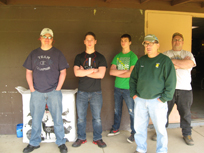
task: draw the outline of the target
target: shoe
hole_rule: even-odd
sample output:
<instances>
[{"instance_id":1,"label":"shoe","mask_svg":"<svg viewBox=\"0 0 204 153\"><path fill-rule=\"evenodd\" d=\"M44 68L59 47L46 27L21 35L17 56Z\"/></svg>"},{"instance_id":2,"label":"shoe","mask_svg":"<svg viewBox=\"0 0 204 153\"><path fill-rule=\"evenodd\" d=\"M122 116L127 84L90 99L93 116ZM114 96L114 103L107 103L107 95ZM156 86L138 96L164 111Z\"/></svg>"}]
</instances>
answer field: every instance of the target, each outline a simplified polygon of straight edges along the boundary
<instances>
[{"instance_id":1,"label":"shoe","mask_svg":"<svg viewBox=\"0 0 204 153\"><path fill-rule=\"evenodd\" d=\"M187 145L194 145L193 139L192 139L191 135L186 135L188 136L183 136L183 138Z\"/></svg>"},{"instance_id":2,"label":"shoe","mask_svg":"<svg viewBox=\"0 0 204 153\"><path fill-rule=\"evenodd\" d=\"M151 140L156 141L157 141L157 136L156 131L153 136L152 135Z\"/></svg>"},{"instance_id":3,"label":"shoe","mask_svg":"<svg viewBox=\"0 0 204 153\"><path fill-rule=\"evenodd\" d=\"M107 146L105 143L106 142L103 142L102 138L101 140L93 141L93 143L98 145L98 147L103 148Z\"/></svg>"},{"instance_id":4,"label":"shoe","mask_svg":"<svg viewBox=\"0 0 204 153\"><path fill-rule=\"evenodd\" d=\"M120 134L119 130L114 130L112 127L110 131L107 135L108 136L112 136Z\"/></svg>"},{"instance_id":5,"label":"shoe","mask_svg":"<svg viewBox=\"0 0 204 153\"><path fill-rule=\"evenodd\" d=\"M83 144L87 142L86 138L85 140L77 139L72 145L72 147L78 147L82 145L80 144Z\"/></svg>"},{"instance_id":6,"label":"shoe","mask_svg":"<svg viewBox=\"0 0 204 153\"><path fill-rule=\"evenodd\" d=\"M68 150L65 144L63 144L57 147L60 149L60 153L67 153L68 151Z\"/></svg>"},{"instance_id":7,"label":"shoe","mask_svg":"<svg viewBox=\"0 0 204 153\"><path fill-rule=\"evenodd\" d=\"M29 144L28 144L26 148L24 148L23 153L30 153L31 152L35 149L39 148L40 146L41 145L37 146L33 146Z\"/></svg>"},{"instance_id":8,"label":"shoe","mask_svg":"<svg viewBox=\"0 0 204 153\"><path fill-rule=\"evenodd\" d=\"M129 143L133 143L135 141L134 136L134 134L131 134L130 137L127 138L127 140Z\"/></svg>"}]
</instances>

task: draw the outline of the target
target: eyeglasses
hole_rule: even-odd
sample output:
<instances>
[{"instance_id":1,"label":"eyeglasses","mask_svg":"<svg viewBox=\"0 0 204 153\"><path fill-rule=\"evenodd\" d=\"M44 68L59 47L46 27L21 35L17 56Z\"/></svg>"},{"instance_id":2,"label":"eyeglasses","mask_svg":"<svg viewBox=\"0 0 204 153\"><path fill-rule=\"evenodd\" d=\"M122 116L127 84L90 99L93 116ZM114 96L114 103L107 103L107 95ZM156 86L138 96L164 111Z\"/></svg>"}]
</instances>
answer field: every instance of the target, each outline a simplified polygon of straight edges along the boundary
<instances>
[{"instance_id":1,"label":"eyeglasses","mask_svg":"<svg viewBox=\"0 0 204 153\"><path fill-rule=\"evenodd\" d=\"M154 46L152 45L157 44L157 42L150 42L148 43L144 42L141 44L145 47L147 47L149 45L150 46Z\"/></svg>"},{"instance_id":2,"label":"eyeglasses","mask_svg":"<svg viewBox=\"0 0 204 153\"><path fill-rule=\"evenodd\" d=\"M48 37L44 35L42 37L45 39L52 39L54 37L48 36Z\"/></svg>"},{"instance_id":3,"label":"eyeglasses","mask_svg":"<svg viewBox=\"0 0 204 153\"><path fill-rule=\"evenodd\" d=\"M173 42L178 42L176 41L180 42L184 40L181 39L173 39Z\"/></svg>"}]
</instances>

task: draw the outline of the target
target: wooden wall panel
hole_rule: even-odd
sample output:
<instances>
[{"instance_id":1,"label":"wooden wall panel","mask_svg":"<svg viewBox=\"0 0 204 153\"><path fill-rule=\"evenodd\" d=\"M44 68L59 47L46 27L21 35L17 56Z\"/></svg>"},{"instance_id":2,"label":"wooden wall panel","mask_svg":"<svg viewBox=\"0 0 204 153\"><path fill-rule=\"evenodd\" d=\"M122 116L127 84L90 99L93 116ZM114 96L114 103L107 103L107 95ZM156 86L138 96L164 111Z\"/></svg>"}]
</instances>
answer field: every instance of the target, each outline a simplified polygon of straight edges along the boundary
<instances>
[{"instance_id":1,"label":"wooden wall panel","mask_svg":"<svg viewBox=\"0 0 204 153\"><path fill-rule=\"evenodd\" d=\"M73 71L73 64L76 54L81 53L85 48L83 41L85 33L92 30L96 35L98 42L96 46L96 50L103 54L106 58L108 63L108 68L105 77L102 81L103 103L102 114L101 114L103 130L109 130L113 124L114 108L114 99L113 95L114 85L114 77L109 76L109 70L111 62L114 56L121 51L120 42L120 36L125 33L129 33L132 37L132 44L131 49L140 57L144 54L143 47L141 44L144 36L144 17L143 10L135 9L117 8L113 9L109 8L100 8L96 7L92 8L80 7L69 7L39 6L35 7L31 6L8 6L4 7L0 7L0 70L1 68L0 83L0 134L15 134L16 123L22 123L22 99L20 94L15 89L16 86L22 86L28 88L25 76L25 70L22 65L30 52L34 49L40 46L39 37L40 31L45 27L51 28L54 32L55 46L62 51L71 67L67 71L67 76L63 88L66 89L74 89L78 87L78 78L75 77ZM122 121L120 130L129 130L129 116L126 105L124 103ZM87 131L92 131L92 119L89 107L87 118Z\"/></svg>"}]
</instances>

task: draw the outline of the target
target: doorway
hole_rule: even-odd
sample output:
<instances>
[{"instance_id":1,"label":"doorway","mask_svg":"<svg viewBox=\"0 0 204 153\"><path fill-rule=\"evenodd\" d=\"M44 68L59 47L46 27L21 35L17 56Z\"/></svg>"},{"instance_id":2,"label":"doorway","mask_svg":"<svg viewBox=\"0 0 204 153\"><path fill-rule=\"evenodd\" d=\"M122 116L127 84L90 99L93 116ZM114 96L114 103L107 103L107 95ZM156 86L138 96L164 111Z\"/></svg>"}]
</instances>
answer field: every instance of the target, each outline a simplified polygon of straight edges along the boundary
<instances>
[{"instance_id":1,"label":"doorway","mask_svg":"<svg viewBox=\"0 0 204 153\"><path fill-rule=\"evenodd\" d=\"M163 52L171 49L171 42L172 34L176 32L180 32L184 35L185 41L182 49L192 52L197 60L198 69L196 71L197 67L193 68L192 73L192 77L193 97L194 101L191 108L192 114L192 126L204 124L204 90L201 89L201 80L204 76L204 58L201 58L201 65L198 57L202 53L203 57L204 57L204 13L195 13L179 12L161 11L145 10L145 34L155 34L158 38L160 42L160 51ZM176 104L169 117L170 123L180 123L180 117L177 110ZM199 26L199 28L192 29L192 26Z\"/></svg>"},{"instance_id":2,"label":"doorway","mask_svg":"<svg viewBox=\"0 0 204 153\"><path fill-rule=\"evenodd\" d=\"M192 52L195 58L197 66L192 70L192 79L193 97L193 104L191 108L192 116L192 120L204 120L204 78L203 80L204 76L204 18L194 17L192 19Z\"/></svg>"}]
</instances>

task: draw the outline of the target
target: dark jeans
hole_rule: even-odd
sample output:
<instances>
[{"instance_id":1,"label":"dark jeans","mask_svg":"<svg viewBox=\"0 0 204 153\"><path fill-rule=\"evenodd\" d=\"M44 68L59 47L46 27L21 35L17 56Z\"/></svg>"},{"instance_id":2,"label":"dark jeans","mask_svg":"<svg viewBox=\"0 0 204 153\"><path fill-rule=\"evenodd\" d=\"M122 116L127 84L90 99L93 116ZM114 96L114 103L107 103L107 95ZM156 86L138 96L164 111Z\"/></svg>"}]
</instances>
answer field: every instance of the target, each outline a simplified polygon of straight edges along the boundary
<instances>
[{"instance_id":1,"label":"dark jeans","mask_svg":"<svg viewBox=\"0 0 204 153\"><path fill-rule=\"evenodd\" d=\"M100 118L102 105L103 102L102 97L102 93L101 91L95 92L88 92L78 91L77 94L77 102L76 100L78 119L77 126L78 130L77 128L78 139L85 140L86 138L86 120L88 104L89 102L92 114L93 135L93 140L96 141L102 139L102 133L101 116Z\"/></svg>"},{"instance_id":2,"label":"dark jeans","mask_svg":"<svg viewBox=\"0 0 204 153\"><path fill-rule=\"evenodd\" d=\"M182 128L182 132L183 136L191 135L191 128L192 130L191 123L191 113L190 109L193 102L193 95L192 90L180 90L176 89L172 100L170 101L168 101L168 107L167 122L166 127L168 127L168 121L169 115L171 112L175 103L177 106L178 111L180 115L180 127Z\"/></svg>"},{"instance_id":3,"label":"dark jeans","mask_svg":"<svg viewBox=\"0 0 204 153\"><path fill-rule=\"evenodd\" d=\"M114 125L112 126L114 130L118 130L120 126L122 113L123 100L123 98L127 106L130 117L130 122L131 134L134 134L135 133L134 126L134 101L130 96L130 91L128 89L124 89L116 88L115 86L114 91L115 106L114 117Z\"/></svg>"}]
</instances>

